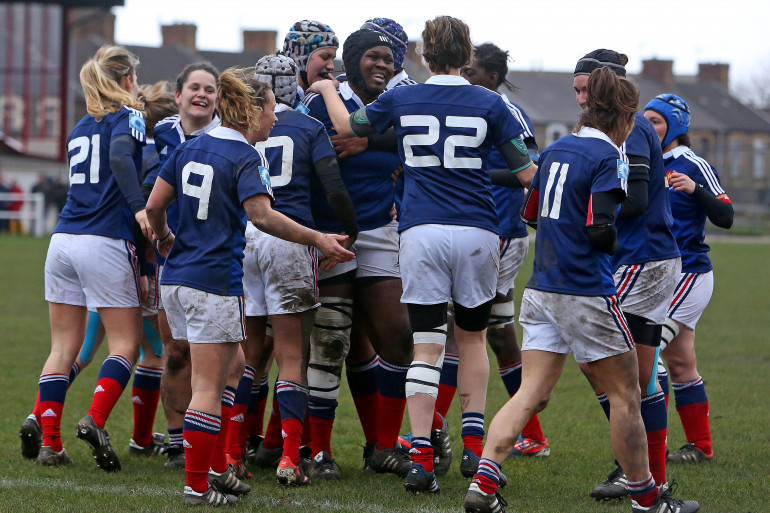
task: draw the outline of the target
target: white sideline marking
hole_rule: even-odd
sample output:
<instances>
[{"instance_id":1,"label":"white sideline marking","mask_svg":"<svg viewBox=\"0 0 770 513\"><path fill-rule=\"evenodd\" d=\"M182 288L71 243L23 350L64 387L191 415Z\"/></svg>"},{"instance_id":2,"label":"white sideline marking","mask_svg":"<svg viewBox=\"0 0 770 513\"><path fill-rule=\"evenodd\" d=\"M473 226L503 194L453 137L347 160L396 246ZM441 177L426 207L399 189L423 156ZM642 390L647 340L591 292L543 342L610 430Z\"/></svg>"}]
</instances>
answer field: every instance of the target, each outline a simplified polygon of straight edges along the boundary
<instances>
[{"instance_id":1,"label":"white sideline marking","mask_svg":"<svg viewBox=\"0 0 770 513\"><path fill-rule=\"evenodd\" d=\"M181 505L183 487L172 487L163 488L142 486L137 488L120 485L91 485L87 486L79 485L67 480L35 479L17 479L2 477L0 481L0 489L41 487L47 490L64 489L71 491L91 492L109 495L170 497L178 499ZM310 498L299 498L288 495L276 498L251 495L240 498L238 504L244 503L250 505L285 506L289 503L293 506L319 508L336 511L349 511L353 510L383 513L397 511L407 511L360 500L343 503L327 500L314 500ZM408 512L427 513L455 512L457 508L443 509L432 507L409 507Z\"/></svg>"}]
</instances>

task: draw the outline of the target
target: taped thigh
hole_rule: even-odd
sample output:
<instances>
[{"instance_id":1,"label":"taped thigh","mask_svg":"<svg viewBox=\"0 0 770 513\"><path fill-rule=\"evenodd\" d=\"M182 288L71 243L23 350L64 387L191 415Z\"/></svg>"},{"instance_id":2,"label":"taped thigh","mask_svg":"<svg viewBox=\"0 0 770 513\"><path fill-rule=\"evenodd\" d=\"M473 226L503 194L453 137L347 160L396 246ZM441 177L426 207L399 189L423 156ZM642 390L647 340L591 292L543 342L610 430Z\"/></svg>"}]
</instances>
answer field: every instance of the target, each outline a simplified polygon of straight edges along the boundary
<instances>
[{"instance_id":1,"label":"taped thigh","mask_svg":"<svg viewBox=\"0 0 770 513\"><path fill-rule=\"evenodd\" d=\"M338 396L343 364L350 348L350 335L352 323L353 300L348 298L330 297L321 297L321 306L316 313L315 321L310 340L310 357L308 365L308 383L311 396L335 401Z\"/></svg>"}]
</instances>

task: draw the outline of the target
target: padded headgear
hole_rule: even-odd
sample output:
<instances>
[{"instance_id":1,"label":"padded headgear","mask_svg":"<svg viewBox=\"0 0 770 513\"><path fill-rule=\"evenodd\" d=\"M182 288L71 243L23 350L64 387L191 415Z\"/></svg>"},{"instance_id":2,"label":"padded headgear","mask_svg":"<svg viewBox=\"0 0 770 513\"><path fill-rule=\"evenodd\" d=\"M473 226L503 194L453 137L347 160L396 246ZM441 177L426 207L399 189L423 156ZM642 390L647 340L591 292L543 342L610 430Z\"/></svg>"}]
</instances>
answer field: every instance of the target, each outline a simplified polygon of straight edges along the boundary
<instances>
[{"instance_id":1,"label":"padded headgear","mask_svg":"<svg viewBox=\"0 0 770 513\"><path fill-rule=\"evenodd\" d=\"M347 79L351 83L364 89L366 88L365 83L360 67L361 60L366 51L377 46L385 46L393 50L393 45L390 37L379 31L364 29L359 29L351 34L344 42L343 53L342 57Z\"/></svg>"},{"instance_id":2,"label":"padded headgear","mask_svg":"<svg viewBox=\"0 0 770 513\"><path fill-rule=\"evenodd\" d=\"M281 53L294 59L300 70L306 70L308 60L311 54L317 50L326 47L339 48L339 40L332 29L327 25L317 21L309 20L303 20L294 24L285 37L283 48Z\"/></svg>"},{"instance_id":3,"label":"padded headgear","mask_svg":"<svg viewBox=\"0 0 770 513\"><path fill-rule=\"evenodd\" d=\"M651 110L661 115L665 120L667 124L667 130L662 142L662 147L665 148L678 137L688 133L691 115L689 107L685 101L680 97L674 94L667 93L658 95L654 98L646 105L645 110Z\"/></svg>"},{"instance_id":4,"label":"padded headgear","mask_svg":"<svg viewBox=\"0 0 770 513\"><path fill-rule=\"evenodd\" d=\"M298 68L293 59L284 55L276 54L263 56L256 64L255 69L255 76L259 82L263 82L270 85L277 101L293 107L297 95L298 81L297 73Z\"/></svg>"},{"instance_id":5,"label":"padded headgear","mask_svg":"<svg viewBox=\"0 0 770 513\"><path fill-rule=\"evenodd\" d=\"M598 49L587 54L578 61L574 72L574 76L581 75L590 75L593 70L603 67L609 67L616 75L626 77L626 71L625 66L627 58L621 54L612 50L602 49Z\"/></svg>"},{"instance_id":6,"label":"padded headgear","mask_svg":"<svg viewBox=\"0 0 770 513\"><path fill-rule=\"evenodd\" d=\"M366 29L380 32L388 36L391 41L394 60L394 69L397 70L403 68L403 64L408 44L408 37L401 25L393 20L388 18L373 18L366 21L361 27L361 29Z\"/></svg>"}]
</instances>

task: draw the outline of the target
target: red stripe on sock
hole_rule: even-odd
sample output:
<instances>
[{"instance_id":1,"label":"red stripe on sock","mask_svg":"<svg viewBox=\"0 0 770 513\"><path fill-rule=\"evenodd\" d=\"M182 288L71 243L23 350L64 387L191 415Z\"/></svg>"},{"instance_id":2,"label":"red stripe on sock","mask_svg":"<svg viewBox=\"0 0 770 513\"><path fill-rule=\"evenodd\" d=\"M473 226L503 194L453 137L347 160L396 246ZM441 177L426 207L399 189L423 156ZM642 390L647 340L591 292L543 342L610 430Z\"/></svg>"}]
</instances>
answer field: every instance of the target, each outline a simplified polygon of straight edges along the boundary
<instances>
[{"instance_id":1,"label":"red stripe on sock","mask_svg":"<svg viewBox=\"0 0 770 513\"><path fill-rule=\"evenodd\" d=\"M406 405L406 398L396 398L380 396L379 424L378 437L378 449L381 450L388 448L393 449L398 438L400 432Z\"/></svg>"},{"instance_id":2,"label":"red stripe on sock","mask_svg":"<svg viewBox=\"0 0 770 513\"><path fill-rule=\"evenodd\" d=\"M185 457L186 485L191 487L196 493L205 493L208 488L208 475L215 446L218 435L194 430L184 430L183 435L185 443Z\"/></svg>"},{"instance_id":3,"label":"red stripe on sock","mask_svg":"<svg viewBox=\"0 0 770 513\"><path fill-rule=\"evenodd\" d=\"M232 407L224 405L222 405L221 412L221 424L220 431L216 439L215 447L211 456L211 469L217 473L223 473L228 469L227 464L226 453L228 432L231 424L230 418L232 415Z\"/></svg>"},{"instance_id":4,"label":"red stripe on sock","mask_svg":"<svg viewBox=\"0 0 770 513\"><path fill-rule=\"evenodd\" d=\"M709 417L709 403L706 401L699 403L692 404L685 406L677 406L677 411L681 420L687 441L695 444L696 447L708 456L714 455L711 440Z\"/></svg>"},{"instance_id":5,"label":"red stripe on sock","mask_svg":"<svg viewBox=\"0 0 770 513\"><path fill-rule=\"evenodd\" d=\"M537 414L534 414L530 419L524 427L520 435L525 438L529 438L539 442L545 442L545 437L540 424Z\"/></svg>"},{"instance_id":6,"label":"red stripe on sock","mask_svg":"<svg viewBox=\"0 0 770 513\"><path fill-rule=\"evenodd\" d=\"M463 441L464 449L471 449L477 457L481 457L483 446L483 437L476 435L462 435Z\"/></svg>"},{"instance_id":7,"label":"red stripe on sock","mask_svg":"<svg viewBox=\"0 0 770 513\"><path fill-rule=\"evenodd\" d=\"M160 397L160 390L154 390L142 389L132 385L132 396L134 420L133 440L140 446L145 447L150 444L152 440L153 428L155 418Z\"/></svg>"},{"instance_id":8,"label":"red stripe on sock","mask_svg":"<svg viewBox=\"0 0 770 513\"><path fill-rule=\"evenodd\" d=\"M281 425L283 440L283 456L289 456L289 457L294 465L300 465L299 454L299 449L302 436L303 423L299 419L293 418L282 420Z\"/></svg>"},{"instance_id":9,"label":"red stripe on sock","mask_svg":"<svg viewBox=\"0 0 770 513\"><path fill-rule=\"evenodd\" d=\"M443 383L439 383L438 396L435 405L435 410L445 418L456 393L457 388L458 387Z\"/></svg>"}]
</instances>

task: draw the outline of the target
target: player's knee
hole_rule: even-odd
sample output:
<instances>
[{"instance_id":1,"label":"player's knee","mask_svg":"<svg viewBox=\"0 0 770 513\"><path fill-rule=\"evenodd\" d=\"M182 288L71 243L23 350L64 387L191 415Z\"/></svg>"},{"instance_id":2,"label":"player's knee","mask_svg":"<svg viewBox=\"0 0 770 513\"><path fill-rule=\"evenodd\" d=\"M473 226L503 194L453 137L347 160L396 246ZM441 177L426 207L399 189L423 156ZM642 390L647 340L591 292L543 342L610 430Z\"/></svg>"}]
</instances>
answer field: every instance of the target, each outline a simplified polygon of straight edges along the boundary
<instances>
[{"instance_id":1,"label":"player's knee","mask_svg":"<svg viewBox=\"0 0 770 513\"><path fill-rule=\"evenodd\" d=\"M490 317L490 313L493 306L493 299L487 302L472 308L465 307L456 302L454 304L454 316L456 325L464 331L473 332L483 331L487 327Z\"/></svg>"},{"instance_id":2,"label":"player's knee","mask_svg":"<svg viewBox=\"0 0 770 513\"><path fill-rule=\"evenodd\" d=\"M490 332L502 330L506 326L514 322L515 307L513 301L508 301L504 303L493 303L490 310L488 325L488 328Z\"/></svg>"},{"instance_id":3,"label":"player's knee","mask_svg":"<svg viewBox=\"0 0 770 513\"><path fill-rule=\"evenodd\" d=\"M423 394L428 395L435 399L437 398L441 371L441 361L435 365L422 361L414 361L410 366L406 376L405 389L405 395L408 398L417 394Z\"/></svg>"},{"instance_id":4,"label":"player's knee","mask_svg":"<svg viewBox=\"0 0 770 513\"><path fill-rule=\"evenodd\" d=\"M667 317L665 321L664 325L661 326L661 339L660 348L661 352L670 344L672 340L678 336L680 329L678 324L673 318Z\"/></svg>"},{"instance_id":5,"label":"player's knee","mask_svg":"<svg viewBox=\"0 0 770 513\"><path fill-rule=\"evenodd\" d=\"M187 368L190 364L190 359L189 344L185 341L172 340L164 349L166 361L165 367L167 372L173 375L178 373Z\"/></svg>"},{"instance_id":6,"label":"player's knee","mask_svg":"<svg viewBox=\"0 0 770 513\"><path fill-rule=\"evenodd\" d=\"M654 323L648 319L631 313L624 313L627 323L635 344L653 347L659 347L661 340L661 331L660 326Z\"/></svg>"}]
</instances>

